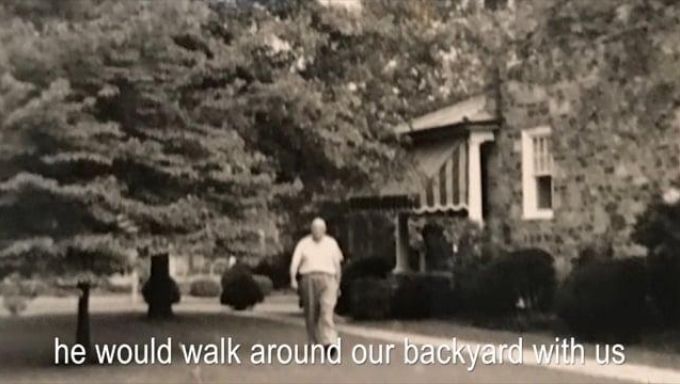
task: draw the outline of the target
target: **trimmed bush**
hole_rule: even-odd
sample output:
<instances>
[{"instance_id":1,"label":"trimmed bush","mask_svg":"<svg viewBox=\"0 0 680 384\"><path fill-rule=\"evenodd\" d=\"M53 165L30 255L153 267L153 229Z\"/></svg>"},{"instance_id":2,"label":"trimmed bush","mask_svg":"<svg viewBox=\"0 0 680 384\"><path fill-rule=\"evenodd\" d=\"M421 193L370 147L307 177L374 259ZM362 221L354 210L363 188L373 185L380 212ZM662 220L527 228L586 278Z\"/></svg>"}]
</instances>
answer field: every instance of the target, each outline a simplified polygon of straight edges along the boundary
<instances>
[{"instance_id":1,"label":"trimmed bush","mask_svg":"<svg viewBox=\"0 0 680 384\"><path fill-rule=\"evenodd\" d=\"M260 291L264 297L268 296L273 290L274 286L272 281L268 276L255 274L253 277L254 280L258 286L260 290Z\"/></svg>"},{"instance_id":2,"label":"trimmed bush","mask_svg":"<svg viewBox=\"0 0 680 384\"><path fill-rule=\"evenodd\" d=\"M556 275L552 255L540 249L524 249L505 254L493 259L486 264L477 266L461 274L456 284L458 297L464 310L485 315L502 315L516 310L518 303L523 303L525 309L529 311L546 311L551 308L556 288Z\"/></svg>"},{"instance_id":3,"label":"trimmed bush","mask_svg":"<svg viewBox=\"0 0 680 384\"><path fill-rule=\"evenodd\" d=\"M240 264L236 264L224 273L221 280L222 289L222 293L220 297L220 301L223 305L227 305L236 310L243 310L251 308L259 302L263 301L264 297L250 270L247 266Z\"/></svg>"},{"instance_id":4,"label":"trimmed bush","mask_svg":"<svg viewBox=\"0 0 680 384\"><path fill-rule=\"evenodd\" d=\"M647 256L647 262L649 277L649 293L656 307L663 318L664 322L670 326L677 326L680 322L680 249L659 249Z\"/></svg>"},{"instance_id":5,"label":"trimmed bush","mask_svg":"<svg viewBox=\"0 0 680 384\"><path fill-rule=\"evenodd\" d=\"M392 303L392 313L393 317L401 319L417 319L450 314L454 311L456 304L451 286L451 280L448 276L436 274L410 274L406 275L395 275L396 288L394 291Z\"/></svg>"},{"instance_id":6,"label":"trimmed bush","mask_svg":"<svg viewBox=\"0 0 680 384\"><path fill-rule=\"evenodd\" d=\"M390 303L391 305L392 290L388 280L371 277L362 277L352 281L351 288L352 295L350 299L351 305L351 317L358 320L376 320L388 318L391 312Z\"/></svg>"},{"instance_id":7,"label":"trimmed bush","mask_svg":"<svg viewBox=\"0 0 680 384\"><path fill-rule=\"evenodd\" d=\"M646 307L646 277L644 261L639 258L618 259L594 261L575 269L560 288L557 297L557 314L576 335L591 339L614 339L618 341L630 341L638 336L645 319Z\"/></svg>"},{"instance_id":8,"label":"trimmed bush","mask_svg":"<svg viewBox=\"0 0 680 384\"><path fill-rule=\"evenodd\" d=\"M292 251L283 253L270 257L262 259L253 269L254 274L267 276L273 284L273 289L279 289L288 287L290 284L289 268L292 256Z\"/></svg>"},{"instance_id":9,"label":"trimmed bush","mask_svg":"<svg viewBox=\"0 0 680 384\"><path fill-rule=\"evenodd\" d=\"M163 317L172 315L171 309L171 305L179 302L181 297L180 289L175 280L170 277L164 278L151 278L146 282L142 288L142 294L146 303L150 306L149 317ZM160 312L154 312L157 307Z\"/></svg>"},{"instance_id":10,"label":"trimmed bush","mask_svg":"<svg viewBox=\"0 0 680 384\"><path fill-rule=\"evenodd\" d=\"M189 292L190 296L201 297L216 297L220 296L221 291L221 287L219 282L213 278L209 277L201 277L196 279L195 279L190 283Z\"/></svg>"},{"instance_id":11,"label":"trimmed bush","mask_svg":"<svg viewBox=\"0 0 680 384\"><path fill-rule=\"evenodd\" d=\"M633 234L633 238L636 242L645 246L648 251L647 263L649 276L649 291L651 299L662 316L665 323L669 325L676 325L680 323L680 204L673 195L679 192L671 190L670 196L658 197L638 219Z\"/></svg>"},{"instance_id":12,"label":"trimmed bush","mask_svg":"<svg viewBox=\"0 0 680 384\"><path fill-rule=\"evenodd\" d=\"M352 282L358 278L372 277L382 279L386 279L394 267L394 260L383 257L367 257L351 261L343 268L342 278L340 288L342 293L338 300L336 307L336 312L341 315L346 315L351 313Z\"/></svg>"},{"instance_id":13,"label":"trimmed bush","mask_svg":"<svg viewBox=\"0 0 680 384\"><path fill-rule=\"evenodd\" d=\"M557 283L553 257L548 253L539 249L525 249L510 253L508 257L510 265L509 270L515 270L514 283L514 287L520 300L524 303L525 309L543 312L550 310L553 304Z\"/></svg>"},{"instance_id":14,"label":"trimmed bush","mask_svg":"<svg viewBox=\"0 0 680 384\"><path fill-rule=\"evenodd\" d=\"M181 296L180 289L175 281L169 274L169 263L168 254L153 256L151 259L151 272L149 278L142 288L142 294L146 303L149 305L148 314L149 318L166 318L173 316L172 308L172 304L179 303Z\"/></svg>"}]
</instances>

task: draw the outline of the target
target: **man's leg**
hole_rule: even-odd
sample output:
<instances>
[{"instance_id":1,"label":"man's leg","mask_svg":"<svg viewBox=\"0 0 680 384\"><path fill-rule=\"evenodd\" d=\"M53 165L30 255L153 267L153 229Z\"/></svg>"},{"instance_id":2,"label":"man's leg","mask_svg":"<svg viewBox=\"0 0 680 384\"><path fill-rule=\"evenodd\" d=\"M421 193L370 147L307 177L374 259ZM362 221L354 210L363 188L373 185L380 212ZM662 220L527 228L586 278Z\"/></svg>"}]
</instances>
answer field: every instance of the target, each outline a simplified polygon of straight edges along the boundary
<instances>
[{"instance_id":1,"label":"man's leg","mask_svg":"<svg viewBox=\"0 0 680 384\"><path fill-rule=\"evenodd\" d=\"M300 291L305 318L305 322L308 339L309 344L317 344L317 339L316 329L318 314L318 300L316 299L317 295L314 282L313 281L313 276L303 275L300 282Z\"/></svg>"},{"instance_id":2,"label":"man's leg","mask_svg":"<svg viewBox=\"0 0 680 384\"><path fill-rule=\"evenodd\" d=\"M334 309L337 301L338 287L338 283L334 275L322 275L320 291L320 310L317 329L317 341L322 344L327 345L337 342L337 334L334 321Z\"/></svg>"}]
</instances>

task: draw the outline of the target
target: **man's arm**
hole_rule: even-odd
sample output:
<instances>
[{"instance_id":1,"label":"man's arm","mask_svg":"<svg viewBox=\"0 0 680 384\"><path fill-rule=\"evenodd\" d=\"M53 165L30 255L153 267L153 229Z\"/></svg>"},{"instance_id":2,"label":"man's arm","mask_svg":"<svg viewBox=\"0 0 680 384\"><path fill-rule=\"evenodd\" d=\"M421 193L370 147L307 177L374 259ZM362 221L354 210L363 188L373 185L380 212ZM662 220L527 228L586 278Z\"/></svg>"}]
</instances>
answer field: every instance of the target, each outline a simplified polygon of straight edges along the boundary
<instances>
[{"instance_id":1,"label":"man's arm","mask_svg":"<svg viewBox=\"0 0 680 384\"><path fill-rule=\"evenodd\" d=\"M297 276L302 257L302 251L301 242L299 242L296 247L293 254L290 267L290 287L297 291L298 287Z\"/></svg>"},{"instance_id":2,"label":"man's arm","mask_svg":"<svg viewBox=\"0 0 680 384\"><path fill-rule=\"evenodd\" d=\"M339 246L336 241L335 245L336 249L335 265L336 263L336 274L335 274L338 284L340 283L342 275L342 267L341 263L342 263L344 257L342 252Z\"/></svg>"}]
</instances>

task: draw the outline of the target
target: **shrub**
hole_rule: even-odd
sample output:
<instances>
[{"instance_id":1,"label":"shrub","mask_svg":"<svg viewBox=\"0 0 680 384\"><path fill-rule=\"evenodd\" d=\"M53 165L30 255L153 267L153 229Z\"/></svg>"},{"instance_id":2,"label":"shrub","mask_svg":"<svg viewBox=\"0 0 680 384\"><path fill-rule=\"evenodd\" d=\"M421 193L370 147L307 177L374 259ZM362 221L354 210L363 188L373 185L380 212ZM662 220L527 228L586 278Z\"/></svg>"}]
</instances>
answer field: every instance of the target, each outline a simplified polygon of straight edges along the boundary
<instances>
[{"instance_id":1,"label":"shrub","mask_svg":"<svg viewBox=\"0 0 680 384\"><path fill-rule=\"evenodd\" d=\"M236 310L242 310L253 307L256 304L263 301L264 297L261 291L253 277L249 268L241 264L236 264L224 273L221 280L222 290L220 301L223 305L227 305Z\"/></svg>"},{"instance_id":2,"label":"shrub","mask_svg":"<svg viewBox=\"0 0 680 384\"><path fill-rule=\"evenodd\" d=\"M390 303L391 305L391 294L392 292L389 280L372 277L364 277L352 280L352 295L350 299L351 305L351 317L358 320L373 319L375 320L388 318L391 312Z\"/></svg>"},{"instance_id":3,"label":"shrub","mask_svg":"<svg viewBox=\"0 0 680 384\"><path fill-rule=\"evenodd\" d=\"M252 276L254 280L258 286L260 290L260 291L264 297L268 296L273 290L273 282L268 276L256 274Z\"/></svg>"},{"instance_id":4,"label":"shrub","mask_svg":"<svg viewBox=\"0 0 680 384\"><path fill-rule=\"evenodd\" d=\"M142 286L142 294L146 303L150 306L149 314L153 317L160 317L172 314L167 311L171 305L179 302L181 297L180 289L175 280L170 277L165 277L153 278L153 276ZM157 313L150 308L157 308L161 311Z\"/></svg>"},{"instance_id":5,"label":"shrub","mask_svg":"<svg viewBox=\"0 0 680 384\"><path fill-rule=\"evenodd\" d=\"M518 299L518 294L514 287L514 280L512 264L504 258L493 259L489 264L480 269L472 278L467 289L466 296L468 300L466 303L466 310L475 313L479 313L487 315L501 315L515 310Z\"/></svg>"},{"instance_id":6,"label":"shrub","mask_svg":"<svg viewBox=\"0 0 680 384\"><path fill-rule=\"evenodd\" d=\"M147 315L151 318L166 318L173 315L172 304L179 303L181 296L180 290L175 280L169 275L169 257L167 253L155 255L151 258L151 271L148 279L142 288L142 294L146 302L149 306Z\"/></svg>"},{"instance_id":7,"label":"shrub","mask_svg":"<svg viewBox=\"0 0 680 384\"><path fill-rule=\"evenodd\" d=\"M614 252L611 241L608 236L604 236L593 241L580 248L578 257L573 261L576 267L582 266L593 262L613 259L614 255Z\"/></svg>"},{"instance_id":8,"label":"shrub","mask_svg":"<svg viewBox=\"0 0 680 384\"><path fill-rule=\"evenodd\" d=\"M221 288L220 283L213 278L209 277L200 277L193 280L190 284L189 290L189 294L196 297L218 297L221 292Z\"/></svg>"},{"instance_id":9,"label":"shrub","mask_svg":"<svg viewBox=\"0 0 680 384\"><path fill-rule=\"evenodd\" d=\"M394 261L385 257L368 257L355 260L348 263L343 270L340 288L342 293L336 306L336 312L342 315L349 314L351 310L352 282L357 279L365 277L386 278L390 273L394 267Z\"/></svg>"},{"instance_id":10,"label":"shrub","mask_svg":"<svg viewBox=\"0 0 680 384\"><path fill-rule=\"evenodd\" d=\"M254 274L267 276L273 284L273 289L279 289L287 287L290 285L289 267L291 262L292 252L285 252L275 256L262 259L255 267L253 271Z\"/></svg>"},{"instance_id":11,"label":"shrub","mask_svg":"<svg viewBox=\"0 0 680 384\"><path fill-rule=\"evenodd\" d=\"M677 325L680 321L680 250L676 249L658 249L647 257L647 262L649 277L649 292L652 299L663 319L666 324L671 325Z\"/></svg>"},{"instance_id":12,"label":"shrub","mask_svg":"<svg viewBox=\"0 0 680 384\"><path fill-rule=\"evenodd\" d=\"M514 286L518 296L524 304L526 309L534 311L546 311L551 309L554 299L557 283L553 257L548 253L539 249L525 249L510 253L508 262L511 264L510 269L515 269Z\"/></svg>"},{"instance_id":13,"label":"shrub","mask_svg":"<svg viewBox=\"0 0 680 384\"><path fill-rule=\"evenodd\" d=\"M658 197L638 218L633 234L633 239L638 243L645 246L648 251L647 263L649 275L649 292L653 302L667 324L680 324L680 270L680 202L675 199L662 198Z\"/></svg>"},{"instance_id":14,"label":"shrub","mask_svg":"<svg viewBox=\"0 0 680 384\"><path fill-rule=\"evenodd\" d=\"M17 316L27 308L29 299L28 297L21 295L12 295L8 294L3 296L3 304L4 306L12 316Z\"/></svg>"},{"instance_id":15,"label":"shrub","mask_svg":"<svg viewBox=\"0 0 680 384\"><path fill-rule=\"evenodd\" d=\"M458 295L465 310L487 315L499 315L514 311L519 301L524 303L524 308L530 311L545 311L551 308L556 287L556 275L551 254L539 249L524 249L505 254L493 259L486 264L477 266L461 276L457 285Z\"/></svg>"},{"instance_id":16,"label":"shrub","mask_svg":"<svg viewBox=\"0 0 680 384\"><path fill-rule=\"evenodd\" d=\"M392 304L392 313L395 318L406 319L416 319L448 314L452 313L456 303L451 286L451 281L449 277L445 275L433 274L414 274L410 275L399 275L395 276L396 286L393 297Z\"/></svg>"},{"instance_id":17,"label":"shrub","mask_svg":"<svg viewBox=\"0 0 680 384\"><path fill-rule=\"evenodd\" d=\"M557 297L557 314L575 334L591 339L595 338L608 339L613 337L619 340L626 341L633 339L638 335L644 321L646 289L646 276L644 262L639 259L630 258L626 259L602 260L592 262L575 269L560 288Z\"/></svg>"},{"instance_id":18,"label":"shrub","mask_svg":"<svg viewBox=\"0 0 680 384\"><path fill-rule=\"evenodd\" d=\"M211 270L211 274L217 275L220 276L229 268L229 260L226 258L218 258L212 263Z\"/></svg>"}]
</instances>

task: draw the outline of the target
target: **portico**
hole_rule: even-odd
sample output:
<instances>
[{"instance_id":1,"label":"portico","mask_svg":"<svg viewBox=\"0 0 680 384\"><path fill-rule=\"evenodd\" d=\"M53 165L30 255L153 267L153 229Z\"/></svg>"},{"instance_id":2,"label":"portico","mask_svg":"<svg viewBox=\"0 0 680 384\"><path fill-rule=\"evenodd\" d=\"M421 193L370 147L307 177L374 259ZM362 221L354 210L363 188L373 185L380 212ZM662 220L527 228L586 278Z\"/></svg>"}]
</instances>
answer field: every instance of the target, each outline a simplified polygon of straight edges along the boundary
<instances>
[{"instance_id":1,"label":"portico","mask_svg":"<svg viewBox=\"0 0 680 384\"><path fill-rule=\"evenodd\" d=\"M441 214L463 215L483 226L483 205L482 144L494 141L495 131L499 125L494 100L486 96L478 96L417 118L408 123L396 127L396 132L405 139L409 167L369 194L358 194L350 198L350 206L355 210L380 210L392 212L394 219L395 259L395 273L407 273L412 271L409 262L409 217L420 215Z\"/></svg>"}]
</instances>

